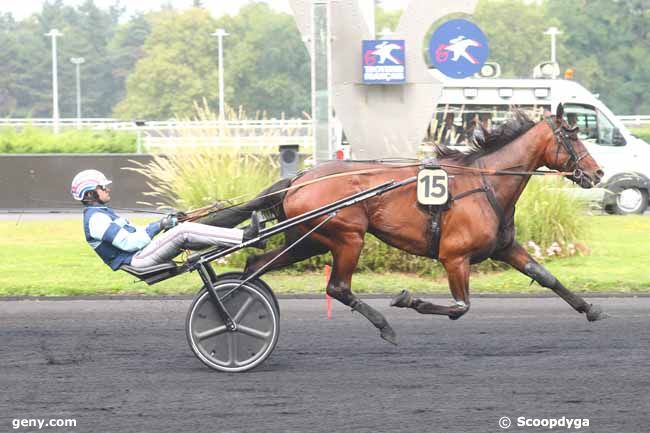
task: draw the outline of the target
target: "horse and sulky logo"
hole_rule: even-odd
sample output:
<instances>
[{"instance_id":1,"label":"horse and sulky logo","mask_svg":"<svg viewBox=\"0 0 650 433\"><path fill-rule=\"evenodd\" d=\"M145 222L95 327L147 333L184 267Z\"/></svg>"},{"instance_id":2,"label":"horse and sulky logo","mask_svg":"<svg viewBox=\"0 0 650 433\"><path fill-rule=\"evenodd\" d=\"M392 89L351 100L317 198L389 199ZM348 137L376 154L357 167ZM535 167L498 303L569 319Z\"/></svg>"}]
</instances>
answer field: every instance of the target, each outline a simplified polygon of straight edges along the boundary
<instances>
[{"instance_id":1,"label":"horse and sulky logo","mask_svg":"<svg viewBox=\"0 0 650 433\"><path fill-rule=\"evenodd\" d=\"M405 44L404 40L364 40L362 43L363 61L363 84L397 84L404 83L406 79L405 60Z\"/></svg>"},{"instance_id":2,"label":"horse and sulky logo","mask_svg":"<svg viewBox=\"0 0 650 433\"><path fill-rule=\"evenodd\" d=\"M446 22L436 29L430 40L429 47L429 54L433 65L444 74L452 78L464 78L479 72L488 57L489 51L487 38L478 26L469 21L462 19L455 19Z\"/></svg>"}]
</instances>

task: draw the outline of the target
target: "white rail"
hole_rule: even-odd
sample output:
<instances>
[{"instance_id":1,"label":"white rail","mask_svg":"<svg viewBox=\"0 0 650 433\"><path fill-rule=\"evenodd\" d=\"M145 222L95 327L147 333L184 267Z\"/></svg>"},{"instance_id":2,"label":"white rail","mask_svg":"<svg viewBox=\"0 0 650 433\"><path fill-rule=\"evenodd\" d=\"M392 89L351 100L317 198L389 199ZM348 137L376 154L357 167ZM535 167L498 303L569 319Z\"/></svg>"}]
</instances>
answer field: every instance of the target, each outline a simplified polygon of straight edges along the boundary
<instances>
[{"instance_id":1,"label":"white rail","mask_svg":"<svg viewBox=\"0 0 650 433\"><path fill-rule=\"evenodd\" d=\"M239 136L235 137L224 137L186 136L162 137L147 136L142 138L145 149L156 149L160 150L178 147L254 147L273 148L285 144L298 144L303 151L313 146L313 137L303 136L266 136L256 137L252 136L246 137Z\"/></svg>"},{"instance_id":2,"label":"white rail","mask_svg":"<svg viewBox=\"0 0 650 433\"><path fill-rule=\"evenodd\" d=\"M86 128L98 128L136 130L141 129L202 129L213 128L218 129L223 128L227 129L266 128L276 129L311 128L313 121L301 119L275 119L253 120L229 120L222 122L217 120L211 121L179 121L175 120L163 121L138 121L137 125L135 121L126 121L110 118L84 118L80 119L72 118L64 118L59 120L60 126L72 128L80 125ZM53 127L54 121L50 118L26 118L22 119L12 118L0 118L0 126L6 126L23 127L28 126Z\"/></svg>"},{"instance_id":3,"label":"white rail","mask_svg":"<svg viewBox=\"0 0 650 433\"><path fill-rule=\"evenodd\" d=\"M74 118L63 118L59 120L60 126L64 128L73 128L79 125L85 128L91 128L102 125L110 125L119 123L118 119L108 118L84 118L80 119ZM0 118L0 127L5 126L21 127L32 126L45 127L52 128L54 124L53 119L49 118Z\"/></svg>"},{"instance_id":4,"label":"white rail","mask_svg":"<svg viewBox=\"0 0 650 433\"><path fill-rule=\"evenodd\" d=\"M641 126L650 125L650 115L621 115L617 117L627 126Z\"/></svg>"}]
</instances>

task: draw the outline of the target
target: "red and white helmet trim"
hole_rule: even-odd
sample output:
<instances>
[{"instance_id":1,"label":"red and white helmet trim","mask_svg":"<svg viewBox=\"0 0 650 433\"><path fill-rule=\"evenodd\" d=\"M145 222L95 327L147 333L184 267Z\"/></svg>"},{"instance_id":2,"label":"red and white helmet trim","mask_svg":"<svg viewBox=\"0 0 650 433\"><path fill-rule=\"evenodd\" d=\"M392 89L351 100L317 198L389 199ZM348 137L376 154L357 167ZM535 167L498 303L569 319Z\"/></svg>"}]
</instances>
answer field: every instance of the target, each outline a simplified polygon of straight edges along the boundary
<instances>
[{"instance_id":1,"label":"red and white helmet trim","mask_svg":"<svg viewBox=\"0 0 650 433\"><path fill-rule=\"evenodd\" d=\"M93 190L98 186L106 186L112 183L112 181L107 179L104 174L97 170L90 169L82 171L76 175L72 181L71 188L71 193L74 199L78 201L81 201L87 191Z\"/></svg>"}]
</instances>

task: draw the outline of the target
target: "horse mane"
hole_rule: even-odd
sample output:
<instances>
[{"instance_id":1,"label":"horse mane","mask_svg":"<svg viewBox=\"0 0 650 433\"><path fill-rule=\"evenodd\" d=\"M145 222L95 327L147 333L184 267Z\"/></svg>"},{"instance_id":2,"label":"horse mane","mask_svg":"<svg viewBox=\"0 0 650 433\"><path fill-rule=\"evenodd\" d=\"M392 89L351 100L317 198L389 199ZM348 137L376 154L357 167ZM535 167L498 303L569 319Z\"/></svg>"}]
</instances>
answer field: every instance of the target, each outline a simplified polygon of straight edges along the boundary
<instances>
[{"instance_id":1,"label":"horse mane","mask_svg":"<svg viewBox=\"0 0 650 433\"><path fill-rule=\"evenodd\" d=\"M464 151L453 149L443 144L436 143L435 145L437 154L440 158L449 159L459 163L469 165L481 157L495 152L522 135L532 128L535 124L524 111L517 109L512 112L512 117L502 124L490 130L485 129L482 125L478 124L471 132L470 137L470 151Z\"/></svg>"}]
</instances>

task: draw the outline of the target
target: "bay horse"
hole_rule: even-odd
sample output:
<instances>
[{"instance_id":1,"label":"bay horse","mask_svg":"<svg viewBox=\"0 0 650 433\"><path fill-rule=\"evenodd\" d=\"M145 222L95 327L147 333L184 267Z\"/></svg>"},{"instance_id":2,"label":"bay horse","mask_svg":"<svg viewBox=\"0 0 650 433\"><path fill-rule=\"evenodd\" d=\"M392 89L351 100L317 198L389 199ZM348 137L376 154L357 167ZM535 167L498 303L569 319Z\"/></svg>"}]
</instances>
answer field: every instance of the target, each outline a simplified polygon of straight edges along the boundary
<instances>
[{"instance_id":1,"label":"bay horse","mask_svg":"<svg viewBox=\"0 0 650 433\"><path fill-rule=\"evenodd\" d=\"M584 313L590 322L608 317L599 307L591 304L569 290L527 252L515 239L514 213L516 203L527 184L533 171L543 166L567 173L566 177L584 188L590 188L599 182L604 174L577 136L577 127L570 127L563 118L563 109L560 104L554 117L547 114L546 118L535 123L522 112L515 112L511 119L492 131L482 130L484 138L468 153L443 149L437 163L457 168L446 168L449 175L450 206L441 216L439 246L432 245L431 214L416 200L416 184L412 183L344 209L304 241L270 265L266 272L330 251L333 258L333 267L326 291L331 296L365 317L379 330L381 337L395 345L397 336L382 314L358 298L351 290L351 280L363 247L365 232L370 233L389 245L415 255L438 259L446 271L453 302L450 306L437 305L414 297L405 289L392 300L391 306L413 309L422 314L446 315L455 321L470 309L470 265L491 258L507 263L545 287L551 289L579 313ZM232 226L248 218L254 210L272 209L279 220L299 215L355 193L390 180L398 181L414 176L420 167L412 165L404 166L364 162L331 161L319 165L291 180L287 179L278 182L247 203L205 218L202 222L210 224ZM250 274L258 270L299 237L322 221L324 217L310 221L287 232L284 246L265 253L248 257L244 273ZM520 170L520 174L500 176L487 174L483 167L495 170ZM280 194L268 195L301 184L307 185Z\"/></svg>"}]
</instances>

